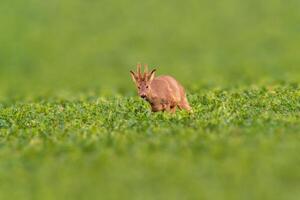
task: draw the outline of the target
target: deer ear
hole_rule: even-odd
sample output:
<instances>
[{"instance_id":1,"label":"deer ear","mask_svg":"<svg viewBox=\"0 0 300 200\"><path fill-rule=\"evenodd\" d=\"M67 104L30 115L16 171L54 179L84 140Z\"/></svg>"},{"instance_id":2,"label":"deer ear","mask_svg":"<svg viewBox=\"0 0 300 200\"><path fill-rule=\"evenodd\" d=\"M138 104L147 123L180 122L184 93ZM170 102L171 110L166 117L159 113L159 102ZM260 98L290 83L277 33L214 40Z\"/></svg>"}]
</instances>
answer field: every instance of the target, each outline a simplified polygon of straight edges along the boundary
<instances>
[{"instance_id":1,"label":"deer ear","mask_svg":"<svg viewBox=\"0 0 300 200\"><path fill-rule=\"evenodd\" d=\"M152 82L155 77L155 75L156 69L155 69L151 71L148 78L149 82Z\"/></svg>"},{"instance_id":2,"label":"deer ear","mask_svg":"<svg viewBox=\"0 0 300 200\"><path fill-rule=\"evenodd\" d=\"M130 71L131 77L135 84L136 82L137 84L137 78L136 74L132 71Z\"/></svg>"}]
</instances>

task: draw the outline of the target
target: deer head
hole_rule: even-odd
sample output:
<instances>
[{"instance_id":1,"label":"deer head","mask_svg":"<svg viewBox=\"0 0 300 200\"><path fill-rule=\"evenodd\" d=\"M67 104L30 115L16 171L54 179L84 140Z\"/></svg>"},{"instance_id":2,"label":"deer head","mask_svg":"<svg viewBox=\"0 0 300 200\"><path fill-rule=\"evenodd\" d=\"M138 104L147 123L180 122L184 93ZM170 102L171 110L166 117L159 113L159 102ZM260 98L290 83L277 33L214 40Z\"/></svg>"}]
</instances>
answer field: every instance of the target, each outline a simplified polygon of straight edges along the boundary
<instances>
[{"instance_id":1,"label":"deer head","mask_svg":"<svg viewBox=\"0 0 300 200\"><path fill-rule=\"evenodd\" d=\"M144 65L144 72L142 75L141 70L142 65L141 64L137 64L137 72L130 71L132 79L134 82L137 88L139 96L144 99L147 99L149 96L151 92L151 84L155 76L156 69L155 69L150 72L148 72L148 65Z\"/></svg>"}]
</instances>

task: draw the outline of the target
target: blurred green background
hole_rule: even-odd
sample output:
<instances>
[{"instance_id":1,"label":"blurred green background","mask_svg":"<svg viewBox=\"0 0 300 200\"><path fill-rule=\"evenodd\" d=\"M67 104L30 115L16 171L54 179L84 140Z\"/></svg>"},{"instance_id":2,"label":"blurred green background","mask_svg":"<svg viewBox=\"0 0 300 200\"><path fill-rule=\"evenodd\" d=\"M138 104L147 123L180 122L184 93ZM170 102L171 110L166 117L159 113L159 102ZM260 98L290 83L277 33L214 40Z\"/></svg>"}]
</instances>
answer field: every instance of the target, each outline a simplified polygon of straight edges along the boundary
<instances>
[{"instance_id":1,"label":"blurred green background","mask_svg":"<svg viewBox=\"0 0 300 200\"><path fill-rule=\"evenodd\" d=\"M8 91L18 93L23 92L30 93L49 90L101 90L113 94L117 92L126 93L133 91L132 84L127 71L134 68L137 62L147 63L158 68L160 74L170 74L175 76L190 89L205 87L223 87L240 85L261 84L269 84L287 82L300 82L300 58L299 54L300 46L300 1L296 0L283 1L279 0L225 0L215 1L203 0L167 1L151 0L146 1L130 0L119 0L115 1L103 0L54 0L50 1L32 0L25 1L17 0L12 1L2 0L0 4L0 22L1 26L0 41L0 80L2 94Z\"/></svg>"}]
</instances>

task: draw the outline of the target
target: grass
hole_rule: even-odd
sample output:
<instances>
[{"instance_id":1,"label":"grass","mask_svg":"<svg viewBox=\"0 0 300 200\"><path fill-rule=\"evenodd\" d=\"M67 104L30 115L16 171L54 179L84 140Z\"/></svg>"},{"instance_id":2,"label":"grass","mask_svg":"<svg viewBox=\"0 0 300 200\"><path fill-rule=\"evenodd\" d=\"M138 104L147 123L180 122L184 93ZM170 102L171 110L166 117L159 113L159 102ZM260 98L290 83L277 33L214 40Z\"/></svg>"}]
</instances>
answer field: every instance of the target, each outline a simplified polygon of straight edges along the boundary
<instances>
[{"instance_id":1,"label":"grass","mask_svg":"<svg viewBox=\"0 0 300 200\"><path fill-rule=\"evenodd\" d=\"M2 0L0 7L0 199L190 199L299 199L300 173L299 167L300 115L300 28L299 1L293 0L286 2L279 0L234 0L208 1L204 0L166 1L90 0L14 1ZM137 97L129 73L139 61L158 68L158 74L169 74L175 76L186 88L195 113L178 112L174 115L162 113L151 114L148 105Z\"/></svg>"},{"instance_id":2,"label":"grass","mask_svg":"<svg viewBox=\"0 0 300 200\"><path fill-rule=\"evenodd\" d=\"M0 174L2 185L0 189L1 198L28 199L88 199L92 198L127 199L242 199L295 199L299 197L300 160L298 154L300 148L299 144L300 98L299 88L294 86L279 86L272 88L218 89L189 96L194 108L194 115L183 112L172 115L164 113L152 114L147 104L138 99L129 97L116 97L102 98L96 95L70 100L65 97L38 98L27 102L3 103L0 113L1 139L1 165Z\"/></svg>"}]
</instances>

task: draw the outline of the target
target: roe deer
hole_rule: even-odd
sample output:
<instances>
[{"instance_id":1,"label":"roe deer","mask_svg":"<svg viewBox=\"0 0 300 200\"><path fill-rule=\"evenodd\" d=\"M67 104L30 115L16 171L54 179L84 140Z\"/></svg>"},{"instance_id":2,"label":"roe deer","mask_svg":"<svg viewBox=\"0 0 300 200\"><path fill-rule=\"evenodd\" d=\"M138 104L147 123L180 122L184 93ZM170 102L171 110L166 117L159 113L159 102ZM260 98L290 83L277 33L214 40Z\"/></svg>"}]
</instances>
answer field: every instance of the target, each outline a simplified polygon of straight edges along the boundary
<instances>
[{"instance_id":1,"label":"roe deer","mask_svg":"<svg viewBox=\"0 0 300 200\"><path fill-rule=\"evenodd\" d=\"M145 70L143 74L141 72L141 64L137 64L137 72L130 71L133 80L138 90L138 95L145 100L151 104L152 112L165 111L175 113L177 106L181 110L185 110L189 112L192 110L187 99L185 91L183 87L177 80L170 76L163 76L155 77L156 68L150 72L148 72L148 67L149 66L145 65Z\"/></svg>"}]
</instances>

